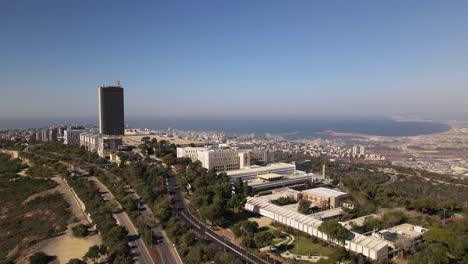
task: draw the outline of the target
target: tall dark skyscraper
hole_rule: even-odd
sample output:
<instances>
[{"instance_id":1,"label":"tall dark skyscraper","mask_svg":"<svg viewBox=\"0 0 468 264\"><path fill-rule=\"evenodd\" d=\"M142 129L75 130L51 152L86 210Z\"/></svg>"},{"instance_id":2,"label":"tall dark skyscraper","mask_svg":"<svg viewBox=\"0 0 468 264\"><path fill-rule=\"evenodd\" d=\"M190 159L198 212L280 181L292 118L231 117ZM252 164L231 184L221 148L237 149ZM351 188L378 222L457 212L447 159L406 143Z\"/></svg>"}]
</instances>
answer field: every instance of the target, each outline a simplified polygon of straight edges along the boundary
<instances>
[{"instance_id":1,"label":"tall dark skyscraper","mask_svg":"<svg viewBox=\"0 0 468 264\"><path fill-rule=\"evenodd\" d=\"M124 135L124 98L123 89L119 83L115 86L105 86L99 87L99 133L105 135Z\"/></svg>"}]
</instances>

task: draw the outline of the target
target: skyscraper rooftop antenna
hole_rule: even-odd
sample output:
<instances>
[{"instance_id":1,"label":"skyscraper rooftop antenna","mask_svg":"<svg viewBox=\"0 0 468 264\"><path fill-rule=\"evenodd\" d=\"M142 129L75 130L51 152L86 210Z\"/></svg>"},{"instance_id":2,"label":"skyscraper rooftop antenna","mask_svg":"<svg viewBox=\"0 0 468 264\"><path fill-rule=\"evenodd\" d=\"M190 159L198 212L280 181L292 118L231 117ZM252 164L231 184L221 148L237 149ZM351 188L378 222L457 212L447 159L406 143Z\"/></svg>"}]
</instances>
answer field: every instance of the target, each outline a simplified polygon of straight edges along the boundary
<instances>
[{"instance_id":1,"label":"skyscraper rooftop antenna","mask_svg":"<svg viewBox=\"0 0 468 264\"><path fill-rule=\"evenodd\" d=\"M118 84L116 85L120 87L121 86L120 81L121 80L117 80L116 84Z\"/></svg>"}]
</instances>

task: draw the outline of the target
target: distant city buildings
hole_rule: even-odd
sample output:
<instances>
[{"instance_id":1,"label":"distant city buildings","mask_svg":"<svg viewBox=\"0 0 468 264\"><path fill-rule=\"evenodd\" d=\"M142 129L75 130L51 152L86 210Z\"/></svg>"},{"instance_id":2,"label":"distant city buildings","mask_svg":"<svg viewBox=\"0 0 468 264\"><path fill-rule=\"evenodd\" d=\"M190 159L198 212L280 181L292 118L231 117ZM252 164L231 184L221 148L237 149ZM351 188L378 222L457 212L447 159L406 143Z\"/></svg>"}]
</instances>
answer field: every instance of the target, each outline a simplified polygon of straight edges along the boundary
<instances>
[{"instance_id":1,"label":"distant city buildings","mask_svg":"<svg viewBox=\"0 0 468 264\"><path fill-rule=\"evenodd\" d=\"M61 127L51 127L49 128L45 128L40 130L36 132L35 136L35 140L41 142L52 142L60 140L64 139L63 138L63 130L65 130Z\"/></svg>"},{"instance_id":2,"label":"distant city buildings","mask_svg":"<svg viewBox=\"0 0 468 264\"><path fill-rule=\"evenodd\" d=\"M352 156L355 157L365 157L365 146L353 146L352 149Z\"/></svg>"}]
</instances>

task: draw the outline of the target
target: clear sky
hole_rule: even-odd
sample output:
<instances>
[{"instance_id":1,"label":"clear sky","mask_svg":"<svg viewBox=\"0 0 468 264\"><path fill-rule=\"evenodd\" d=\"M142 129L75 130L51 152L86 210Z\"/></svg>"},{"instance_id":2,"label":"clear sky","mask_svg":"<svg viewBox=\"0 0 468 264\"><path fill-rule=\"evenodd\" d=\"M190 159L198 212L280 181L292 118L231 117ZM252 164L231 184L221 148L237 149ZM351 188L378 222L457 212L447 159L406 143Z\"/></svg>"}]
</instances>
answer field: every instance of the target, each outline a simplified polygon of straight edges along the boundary
<instances>
[{"instance_id":1,"label":"clear sky","mask_svg":"<svg viewBox=\"0 0 468 264\"><path fill-rule=\"evenodd\" d=\"M119 79L125 89L126 115L300 115L351 114L362 115L391 114L399 112L468 112L468 1L409 1L405 0L379 1L298 1L253 0L239 1L177 1L55 0L1 0L0 8L0 117L72 117L97 115L97 87L102 84L113 84Z\"/></svg>"}]
</instances>

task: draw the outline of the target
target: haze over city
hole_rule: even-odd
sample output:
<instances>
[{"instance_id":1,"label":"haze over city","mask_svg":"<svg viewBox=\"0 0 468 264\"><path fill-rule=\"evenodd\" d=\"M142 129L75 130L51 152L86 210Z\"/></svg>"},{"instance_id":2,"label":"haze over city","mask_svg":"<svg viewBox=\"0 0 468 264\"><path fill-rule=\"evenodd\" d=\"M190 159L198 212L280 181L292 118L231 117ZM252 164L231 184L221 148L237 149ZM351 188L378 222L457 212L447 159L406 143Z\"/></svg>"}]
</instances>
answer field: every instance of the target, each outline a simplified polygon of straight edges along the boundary
<instances>
[{"instance_id":1,"label":"haze over city","mask_svg":"<svg viewBox=\"0 0 468 264\"><path fill-rule=\"evenodd\" d=\"M110 85L119 80L126 89L126 116L266 116L389 115L408 112L467 112L468 82L468 21L466 1L265 1L137 1L1 1L0 6L0 28L1 32L0 55L0 118L71 117L96 117L96 88L103 84Z\"/></svg>"},{"instance_id":2,"label":"haze over city","mask_svg":"<svg viewBox=\"0 0 468 264\"><path fill-rule=\"evenodd\" d=\"M134 1L106 0L0 0L0 264L66 264L468 264L468 1L398 0L386 1L254 0L226 1L212 0Z\"/></svg>"}]
</instances>

